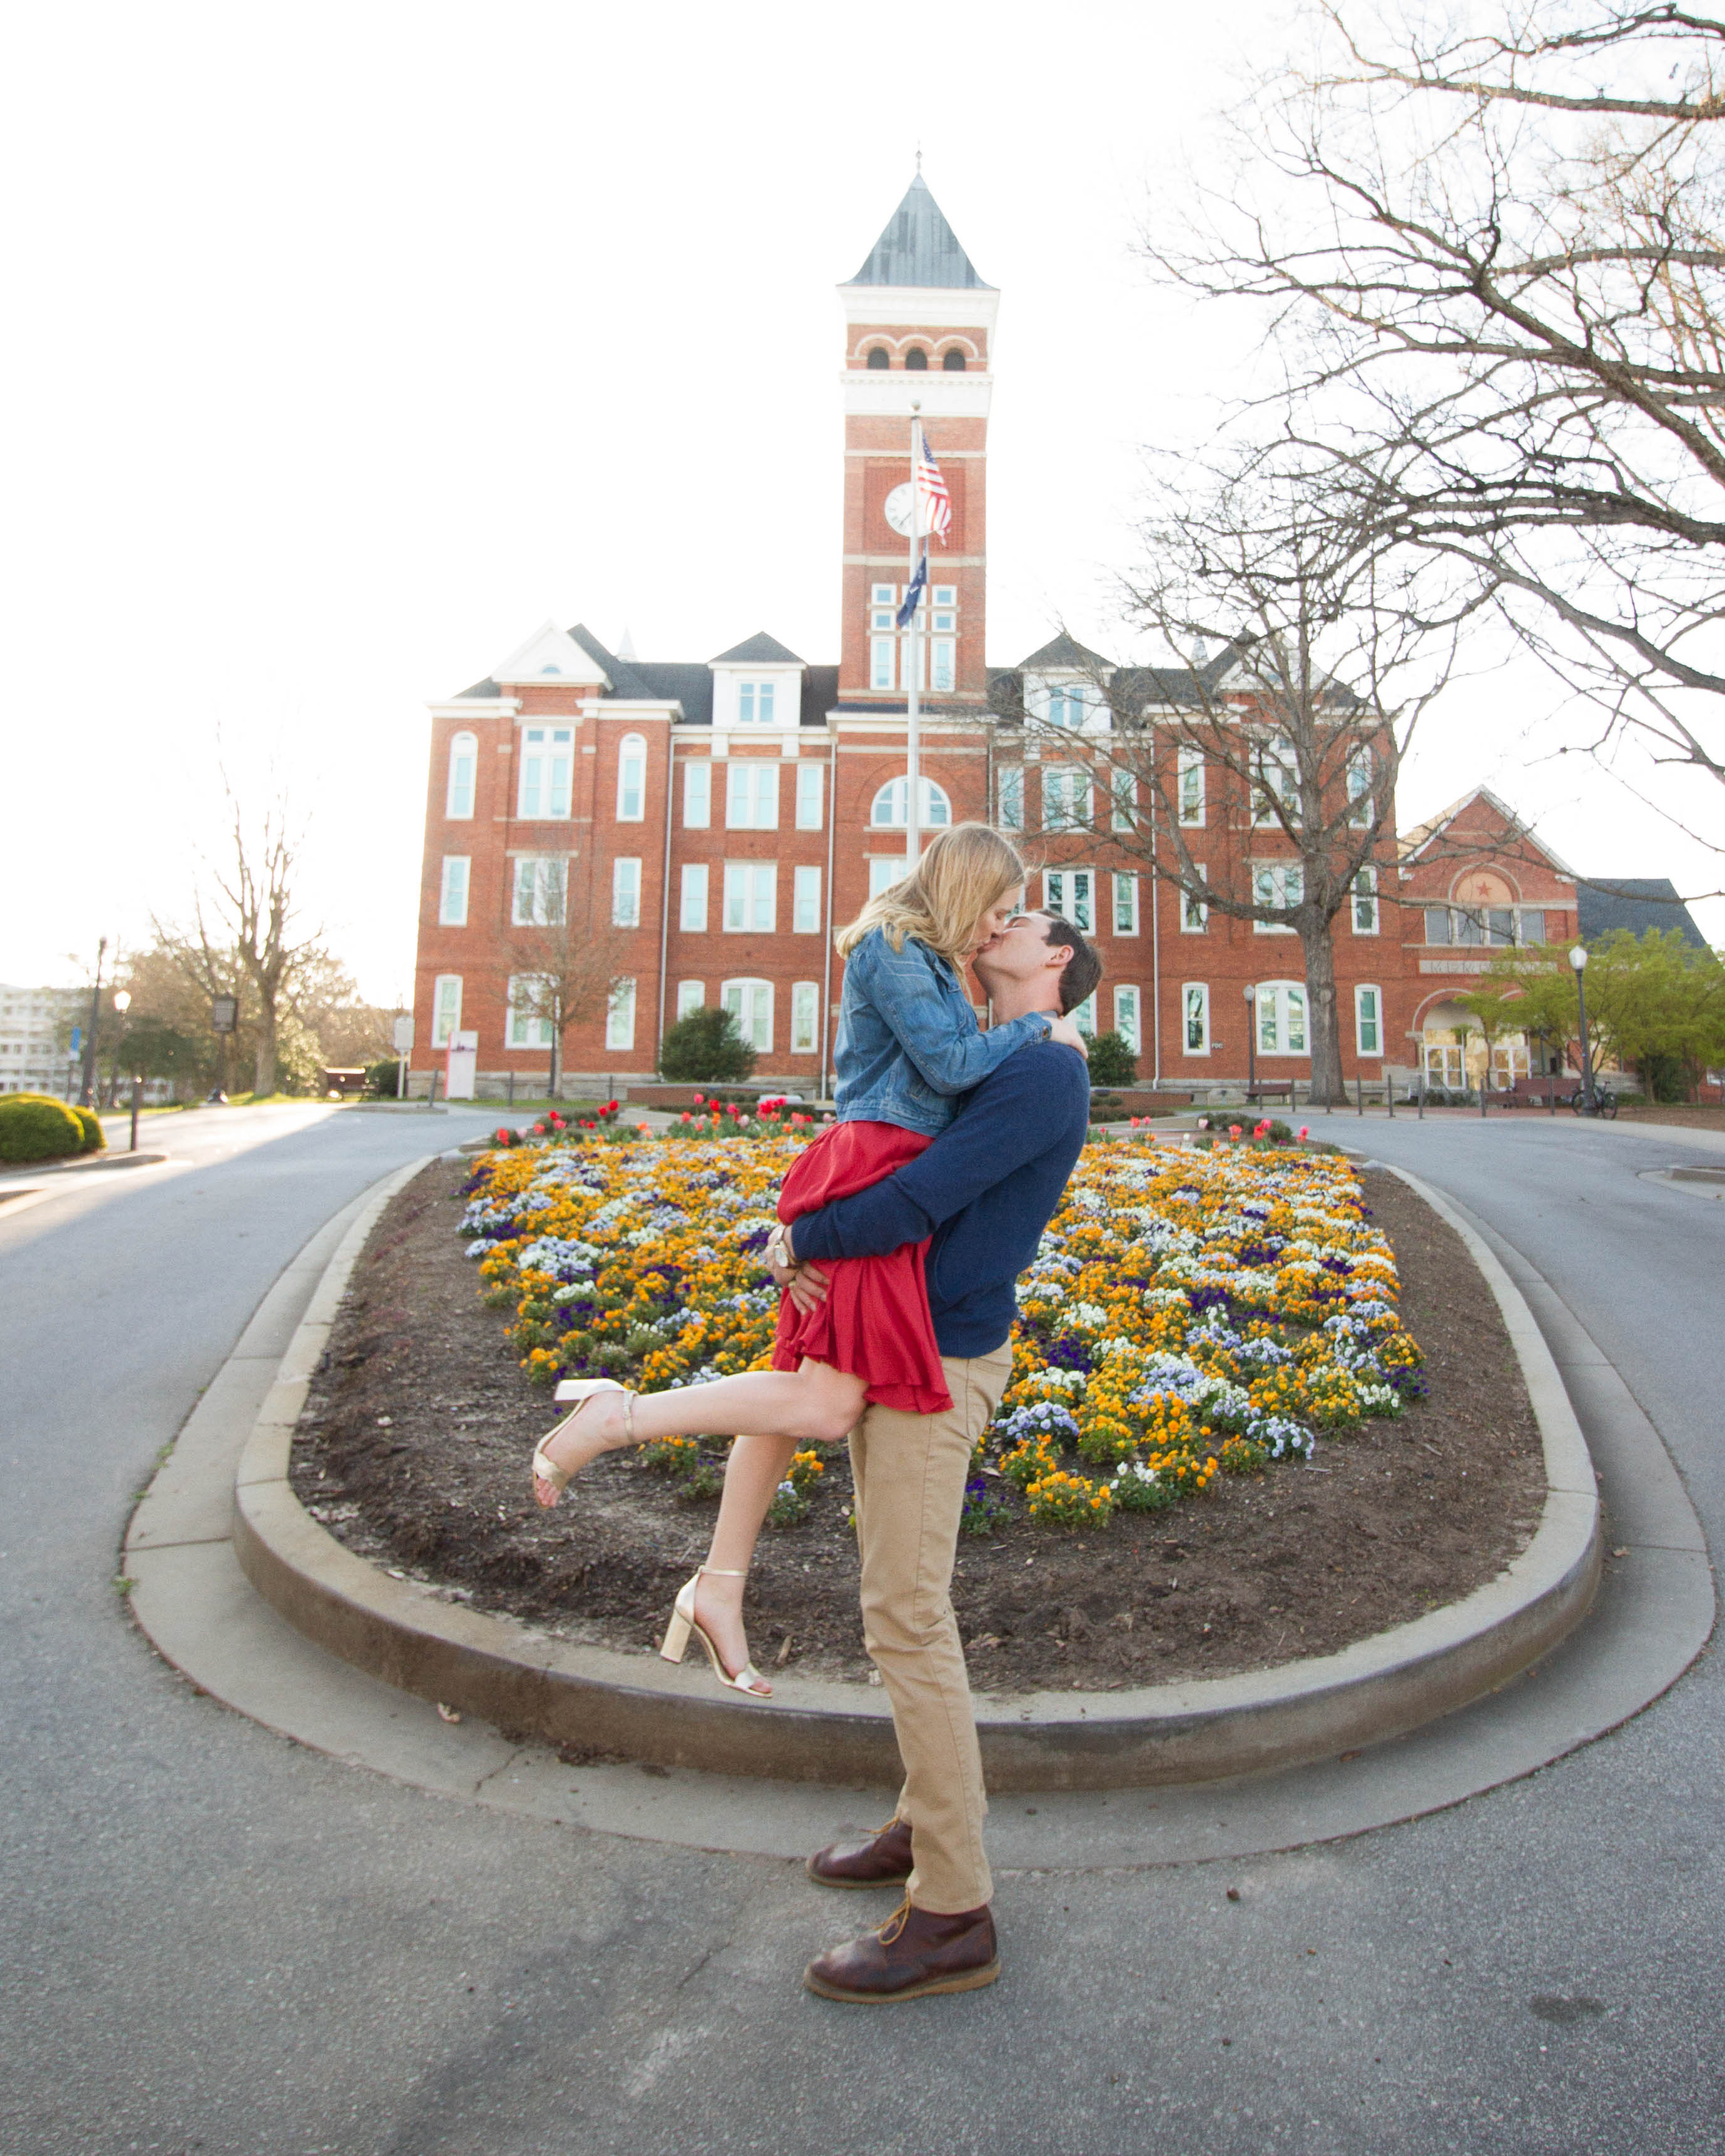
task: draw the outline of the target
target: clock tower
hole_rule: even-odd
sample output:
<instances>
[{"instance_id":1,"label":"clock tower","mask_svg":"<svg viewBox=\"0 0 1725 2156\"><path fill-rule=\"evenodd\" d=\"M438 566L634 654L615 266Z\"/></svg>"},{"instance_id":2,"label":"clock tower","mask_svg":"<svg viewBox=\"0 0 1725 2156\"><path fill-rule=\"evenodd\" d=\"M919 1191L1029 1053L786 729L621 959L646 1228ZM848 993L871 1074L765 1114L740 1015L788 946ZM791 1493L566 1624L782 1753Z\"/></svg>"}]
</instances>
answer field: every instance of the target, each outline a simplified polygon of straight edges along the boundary
<instances>
[{"instance_id":1,"label":"clock tower","mask_svg":"<svg viewBox=\"0 0 1725 2156\"><path fill-rule=\"evenodd\" d=\"M985 701L986 437L999 292L980 280L919 172L855 278L839 290L845 321L843 619L838 695L844 704L904 708L911 642L893 624L908 578L911 419L917 415L952 499L947 543L932 538L921 646L926 707L978 706Z\"/></svg>"}]
</instances>

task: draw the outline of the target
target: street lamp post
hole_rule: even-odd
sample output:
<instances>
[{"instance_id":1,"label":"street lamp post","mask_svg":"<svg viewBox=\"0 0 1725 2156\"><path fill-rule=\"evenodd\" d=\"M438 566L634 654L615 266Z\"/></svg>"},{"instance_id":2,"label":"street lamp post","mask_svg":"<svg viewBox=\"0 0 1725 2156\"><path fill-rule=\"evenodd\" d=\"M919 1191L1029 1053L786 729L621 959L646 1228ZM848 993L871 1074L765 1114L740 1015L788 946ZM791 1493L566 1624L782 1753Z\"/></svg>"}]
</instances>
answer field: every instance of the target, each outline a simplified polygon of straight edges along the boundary
<instances>
[{"instance_id":1,"label":"street lamp post","mask_svg":"<svg viewBox=\"0 0 1725 2156\"><path fill-rule=\"evenodd\" d=\"M86 1107L94 1106L96 1047L102 964L108 939L103 936L99 941L98 955L92 991L89 1039L84 1050L80 1104Z\"/></svg>"},{"instance_id":2,"label":"street lamp post","mask_svg":"<svg viewBox=\"0 0 1725 2156\"><path fill-rule=\"evenodd\" d=\"M1577 984L1579 1018L1584 1106L1585 1112L1590 1115L1595 1111L1595 1098L1592 1061L1585 1005L1584 975L1589 955L1585 947L1578 943L1568 953Z\"/></svg>"},{"instance_id":3,"label":"street lamp post","mask_svg":"<svg viewBox=\"0 0 1725 2156\"><path fill-rule=\"evenodd\" d=\"M135 1070L131 1075L131 1122L129 1150L134 1152L137 1151L141 1081L141 1075ZM129 1009L131 998L129 992L122 989L116 993L112 999L115 1010L123 1019Z\"/></svg>"},{"instance_id":4,"label":"street lamp post","mask_svg":"<svg viewBox=\"0 0 1725 2156\"><path fill-rule=\"evenodd\" d=\"M1255 1002L1258 990L1254 983L1249 983L1244 985L1243 994L1247 1009L1249 1069L1248 1100L1250 1104L1255 1091Z\"/></svg>"}]
</instances>

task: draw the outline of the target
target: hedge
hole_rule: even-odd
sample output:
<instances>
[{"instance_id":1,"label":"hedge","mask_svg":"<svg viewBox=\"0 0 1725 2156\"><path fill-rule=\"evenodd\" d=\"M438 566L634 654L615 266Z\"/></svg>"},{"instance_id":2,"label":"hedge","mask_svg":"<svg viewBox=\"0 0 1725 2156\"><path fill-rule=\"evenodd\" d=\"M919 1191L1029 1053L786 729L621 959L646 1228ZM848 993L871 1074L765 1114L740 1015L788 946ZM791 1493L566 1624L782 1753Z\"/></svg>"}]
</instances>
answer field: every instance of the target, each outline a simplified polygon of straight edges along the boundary
<instances>
[{"instance_id":1,"label":"hedge","mask_svg":"<svg viewBox=\"0 0 1725 2156\"><path fill-rule=\"evenodd\" d=\"M43 1096L13 1095L0 1096L0 1161L28 1163L66 1157L86 1150L85 1127L79 1114L63 1102Z\"/></svg>"}]
</instances>

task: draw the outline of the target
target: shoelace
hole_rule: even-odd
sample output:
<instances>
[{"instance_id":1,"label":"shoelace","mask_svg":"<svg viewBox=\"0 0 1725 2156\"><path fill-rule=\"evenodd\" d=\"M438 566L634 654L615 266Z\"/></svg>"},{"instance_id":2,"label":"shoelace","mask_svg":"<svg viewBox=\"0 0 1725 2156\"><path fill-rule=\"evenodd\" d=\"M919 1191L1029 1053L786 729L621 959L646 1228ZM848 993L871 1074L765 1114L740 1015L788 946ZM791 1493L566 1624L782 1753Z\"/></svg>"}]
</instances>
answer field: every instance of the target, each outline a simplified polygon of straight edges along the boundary
<instances>
[{"instance_id":1,"label":"shoelace","mask_svg":"<svg viewBox=\"0 0 1725 2156\"><path fill-rule=\"evenodd\" d=\"M891 1917L879 1929L877 1935L883 1945L889 1946L896 1943L902 1933L907 1922L911 1906L907 1894L904 1900Z\"/></svg>"}]
</instances>

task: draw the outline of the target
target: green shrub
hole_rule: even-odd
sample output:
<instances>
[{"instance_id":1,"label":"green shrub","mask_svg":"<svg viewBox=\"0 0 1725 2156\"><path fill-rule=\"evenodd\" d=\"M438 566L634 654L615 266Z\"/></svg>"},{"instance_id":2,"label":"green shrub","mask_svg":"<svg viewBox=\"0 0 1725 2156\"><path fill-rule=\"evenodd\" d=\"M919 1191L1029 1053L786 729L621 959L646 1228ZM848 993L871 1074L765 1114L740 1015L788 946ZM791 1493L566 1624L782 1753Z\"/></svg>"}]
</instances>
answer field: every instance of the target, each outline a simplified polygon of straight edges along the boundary
<instances>
[{"instance_id":1,"label":"green shrub","mask_svg":"<svg viewBox=\"0 0 1725 2156\"><path fill-rule=\"evenodd\" d=\"M80 1152L85 1148L85 1129L79 1114L62 1102L41 1096L11 1096L0 1097L0 1161L31 1162L63 1158Z\"/></svg>"},{"instance_id":2,"label":"green shrub","mask_svg":"<svg viewBox=\"0 0 1725 2156\"><path fill-rule=\"evenodd\" d=\"M755 1050L742 1037L732 1014L719 1006L706 1006L688 1014L667 1030L660 1042L658 1065L660 1078L670 1082L745 1080L752 1075L757 1060Z\"/></svg>"},{"instance_id":3,"label":"green shrub","mask_svg":"<svg viewBox=\"0 0 1725 2156\"><path fill-rule=\"evenodd\" d=\"M1137 1059L1128 1042L1117 1031L1109 1031L1098 1035L1090 1045L1087 1055L1092 1087L1131 1086L1137 1082Z\"/></svg>"},{"instance_id":4,"label":"green shrub","mask_svg":"<svg viewBox=\"0 0 1725 2156\"><path fill-rule=\"evenodd\" d=\"M391 1058L370 1064L367 1068L366 1075L368 1089L379 1099L393 1099L398 1097L398 1088L400 1074L399 1059Z\"/></svg>"},{"instance_id":5,"label":"green shrub","mask_svg":"<svg viewBox=\"0 0 1725 2156\"><path fill-rule=\"evenodd\" d=\"M83 1132L83 1141L79 1149L82 1152L87 1153L105 1149L106 1140L99 1116L91 1110L74 1105L71 1112L79 1119Z\"/></svg>"}]
</instances>

